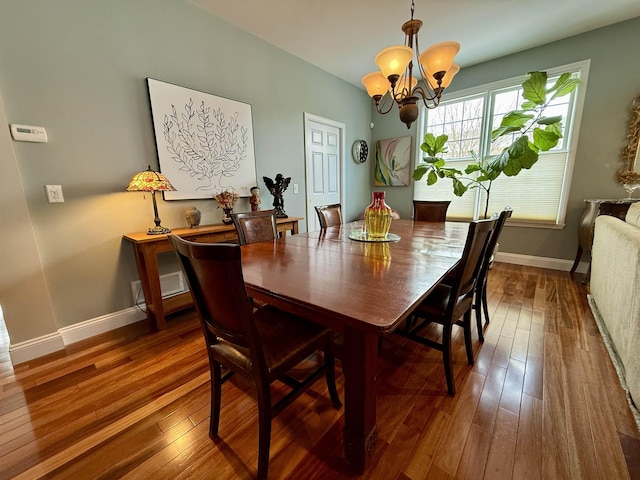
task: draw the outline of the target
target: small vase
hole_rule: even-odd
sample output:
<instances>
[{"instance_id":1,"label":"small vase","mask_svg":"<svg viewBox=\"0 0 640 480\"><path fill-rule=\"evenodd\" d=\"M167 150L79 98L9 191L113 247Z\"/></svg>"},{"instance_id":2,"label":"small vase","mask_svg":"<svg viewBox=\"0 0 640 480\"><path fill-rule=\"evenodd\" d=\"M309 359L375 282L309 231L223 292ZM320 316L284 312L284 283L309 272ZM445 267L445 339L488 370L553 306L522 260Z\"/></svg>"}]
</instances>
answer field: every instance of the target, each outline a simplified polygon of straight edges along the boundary
<instances>
[{"instance_id":1,"label":"small vase","mask_svg":"<svg viewBox=\"0 0 640 480\"><path fill-rule=\"evenodd\" d=\"M388 233L390 228L392 217L392 209L385 202L385 191L380 192L373 192L373 201L365 210L365 225L367 237L375 239L376 238L384 238Z\"/></svg>"},{"instance_id":2,"label":"small vase","mask_svg":"<svg viewBox=\"0 0 640 480\"><path fill-rule=\"evenodd\" d=\"M230 215L233 213L233 208L223 208L224 215L223 215L222 219L222 223L225 224L231 224L233 221Z\"/></svg>"}]
</instances>

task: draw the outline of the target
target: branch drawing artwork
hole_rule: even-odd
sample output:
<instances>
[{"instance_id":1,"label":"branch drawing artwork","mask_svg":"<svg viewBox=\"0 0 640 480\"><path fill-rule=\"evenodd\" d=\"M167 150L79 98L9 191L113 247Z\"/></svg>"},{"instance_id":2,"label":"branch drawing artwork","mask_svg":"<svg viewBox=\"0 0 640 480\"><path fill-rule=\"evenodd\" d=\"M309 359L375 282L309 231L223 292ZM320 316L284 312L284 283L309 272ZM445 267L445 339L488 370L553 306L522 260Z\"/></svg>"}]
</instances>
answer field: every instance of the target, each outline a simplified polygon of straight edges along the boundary
<instances>
[{"instance_id":1,"label":"branch drawing artwork","mask_svg":"<svg viewBox=\"0 0 640 480\"><path fill-rule=\"evenodd\" d=\"M254 153L251 110L250 105L147 78L160 168L177 190L165 196L165 200L211 198L217 192L227 189L233 189L241 196L250 196L250 188L256 184L255 158Z\"/></svg>"}]
</instances>

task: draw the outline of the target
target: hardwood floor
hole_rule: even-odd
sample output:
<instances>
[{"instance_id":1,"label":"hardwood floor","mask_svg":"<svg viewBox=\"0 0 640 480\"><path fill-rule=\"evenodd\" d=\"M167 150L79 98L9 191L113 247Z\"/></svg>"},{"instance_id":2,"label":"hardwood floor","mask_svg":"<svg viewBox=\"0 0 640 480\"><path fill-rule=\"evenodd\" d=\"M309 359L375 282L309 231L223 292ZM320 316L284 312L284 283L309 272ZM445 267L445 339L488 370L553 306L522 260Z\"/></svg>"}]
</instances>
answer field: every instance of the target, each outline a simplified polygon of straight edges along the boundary
<instances>
[{"instance_id":1,"label":"hardwood floor","mask_svg":"<svg viewBox=\"0 0 640 480\"><path fill-rule=\"evenodd\" d=\"M640 435L631 415L623 393L588 306L585 287L564 272L497 263L489 275L489 302L492 315L483 345L474 337L476 360L474 367L467 366L461 332L455 336L454 365L458 393L454 398L447 395L440 353L393 335L381 342L378 382L378 443L370 466L361 479L640 479ZM236 376L224 384L219 442L208 438L209 395L207 358L197 320L191 311L170 319L167 330L152 331L140 323L69 346L66 350L13 368L8 358L8 337L0 335L0 479L16 478L87 479L91 478L162 479L202 478L227 479L253 478L257 465L257 410L250 388ZM273 421L270 473L272 479L327 479L356 478L344 460L342 438L343 410L333 410L323 380L318 381ZM343 393L343 376L338 367L339 392Z\"/></svg>"}]
</instances>

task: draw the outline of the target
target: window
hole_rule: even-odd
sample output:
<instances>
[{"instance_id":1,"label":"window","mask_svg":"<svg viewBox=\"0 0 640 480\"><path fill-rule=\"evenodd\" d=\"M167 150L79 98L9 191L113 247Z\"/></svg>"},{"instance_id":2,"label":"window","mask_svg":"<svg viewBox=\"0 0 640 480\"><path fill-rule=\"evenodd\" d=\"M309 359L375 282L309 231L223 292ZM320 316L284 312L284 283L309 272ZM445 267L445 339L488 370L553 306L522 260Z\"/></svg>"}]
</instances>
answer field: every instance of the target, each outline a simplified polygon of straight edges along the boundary
<instances>
[{"instance_id":1,"label":"window","mask_svg":"<svg viewBox=\"0 0 640 480\"><path fill-rule=\"evenodd\" d=\"M547 109L545 115L562 115L563 136L558 145L548 152L541 152L537 163L529 170L524 169L515 177L501 176L492 183L489 212L501 211L507 204L515 210L511 222L525 226L537 226L560 228L564 226L569 187L574 159L589 62L587 61L547 70L550 87L562 72L570 72L581 79L579 87L570 94L556 99ZM448 165L463 171L472 160L471 150L485 158L498 154L515 139L515 135L501 137L494 142L490 142L491 131L499 126L504 114L519 107L522 100L522 83L527 76L523 76L446 95L438 108L432 110L422 109L418 133L416 164L421 161L423 153L419 148L425 133L429 132L435 135L447 134L449 138L447 145L448 152L443 155ZM461 197L455 197L450 179L439 179L435 185L427 186L425 176L422 181L414 183L414 200L440 200L447 199L452 201L448 210L448 218L466 220L477 218L483 213L485 199L483 189L470 189Z\"/></svg>"}]
</instances>

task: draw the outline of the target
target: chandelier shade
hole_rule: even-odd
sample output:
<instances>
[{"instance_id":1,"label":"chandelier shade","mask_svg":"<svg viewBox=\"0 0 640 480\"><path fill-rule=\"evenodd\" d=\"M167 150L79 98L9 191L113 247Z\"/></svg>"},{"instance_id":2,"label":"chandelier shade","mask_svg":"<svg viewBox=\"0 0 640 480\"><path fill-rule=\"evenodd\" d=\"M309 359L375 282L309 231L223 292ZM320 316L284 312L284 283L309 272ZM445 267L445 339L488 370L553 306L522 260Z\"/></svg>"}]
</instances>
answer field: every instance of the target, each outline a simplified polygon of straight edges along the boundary
<instances>
[{"instance_id":1,"label":"chandelier shade","mask_svg":"<svg viewBox=\"0 0 640 480\"><path fill-rule=\"evenodd\" d=\"M375 60L376 65L379 67L382 74L385 78L389 78L393 76L398 76L398 77L404 73L413 56L413 48L398 45L385 48L376 55Z\"/></svg>"},{"instance_id":2,"label":"chandelier shade","mask_svg":"<svg viewBox=\"0 0 640 480\"><path fill-rule=\"evenodd\" d=\"M390 87L389 83L387 79L382 73L378 71L379 72L373 72L366 75L362 78L362 82L366 89L369 96L373 98L378 94L381 98L387 92Z\"/></svg>"},{"instance_id":3,"label":"chandelier shade","mask_svg":"<svg viewBox=\"0 0 640 480\"><path fill-rule=\"evenodd\" d=\"M411 19L402 25L402 30L405 34L405 44L385 48L376 55L375 62L380 70L366 75L361 79L369 96L374 99L377 112L381 114L389 113L394 105L398 106L400 119L409 128L418 116L418 100L421 100L426 108L436 108L439 104L444 89L448 87L461 67L453 62L460 48L460 43L453 41L447 41L436 44L428 48L421 53L418 46L418 34L423 22L413 18L415 5L413 0L411 6ZM415 64L420 75L415 78L413 72L415 54Z\"/></svg>"},{"instance_id":4,"label":"chandelier shade","mask_svg":"<svg viewBox=\"0 0 640 480\"><path fill-rule=\"evenodd\" d=\"M419 63L429 75L430 78L436 79L438 75L443 75L450 69L453 64L454 59L460 48L460 44L458 42L450 41L439 43L428 48L422 52L419 57Z\"/></svg>"}]
</instances>

